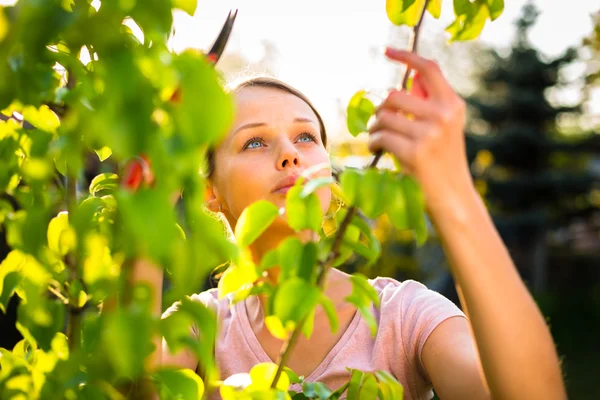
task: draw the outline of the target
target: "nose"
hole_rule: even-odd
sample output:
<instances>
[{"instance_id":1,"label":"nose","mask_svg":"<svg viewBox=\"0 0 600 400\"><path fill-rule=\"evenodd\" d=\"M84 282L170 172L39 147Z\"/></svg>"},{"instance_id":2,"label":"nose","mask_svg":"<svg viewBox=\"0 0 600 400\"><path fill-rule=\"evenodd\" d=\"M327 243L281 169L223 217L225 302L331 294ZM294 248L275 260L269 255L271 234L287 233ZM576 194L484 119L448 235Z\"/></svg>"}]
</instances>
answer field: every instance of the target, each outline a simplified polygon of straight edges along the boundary
<instances>
[{"instance_id":1,"label":"nose","mask_svg":"<svg viewBox=\"0 0 600 400\"><path fill-rule=\"evenodd\" d=\"M300 166L300 155L297 149L293 144L286 140L284 140L281 145L281 149L279 155L276 166L278 170L282 170L294 166Z\"/></svg>"}]
</instances>

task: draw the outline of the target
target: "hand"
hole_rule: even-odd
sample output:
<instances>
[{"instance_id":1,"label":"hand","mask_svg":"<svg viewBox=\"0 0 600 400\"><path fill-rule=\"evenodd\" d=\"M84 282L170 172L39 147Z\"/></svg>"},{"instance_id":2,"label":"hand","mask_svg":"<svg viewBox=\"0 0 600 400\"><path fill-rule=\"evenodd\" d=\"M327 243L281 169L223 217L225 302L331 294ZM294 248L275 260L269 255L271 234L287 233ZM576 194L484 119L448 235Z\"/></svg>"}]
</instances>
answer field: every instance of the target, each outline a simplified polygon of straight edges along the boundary
<instances>
[{"instance_id":1,"label":"hand","mask_svg":"<svg viewBox=\"0 0 600 400\"><path fill-rule=\"evenodd\" d=\"M398 159L405 171L415 177L423 189L429 213L451 211L463 202L464 196L473 196L475 192L467 161L464 134L466 107L464 100L455 93L444 77L438 65L413 53L388 48L385 53L390 59L404 63L416 72L413 82L411 92L392 90L376 111L375 117L369 128L370 135L369 146L370 151L384 150L392 154Z\"/></svg>"}]
</instances>

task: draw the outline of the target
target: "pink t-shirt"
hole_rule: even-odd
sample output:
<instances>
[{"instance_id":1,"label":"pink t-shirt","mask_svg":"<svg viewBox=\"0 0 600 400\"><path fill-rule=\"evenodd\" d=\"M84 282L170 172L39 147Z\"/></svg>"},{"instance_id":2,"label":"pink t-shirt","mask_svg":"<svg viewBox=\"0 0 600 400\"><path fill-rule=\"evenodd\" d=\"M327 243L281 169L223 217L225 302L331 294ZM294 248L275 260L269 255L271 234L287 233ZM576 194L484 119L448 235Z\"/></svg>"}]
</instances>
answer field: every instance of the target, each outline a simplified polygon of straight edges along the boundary
<instances>
[{"instance_id":1,"label":"pink t-shirt","mask_svg":"<svg viewBox=\"0 0 600 400\"><path fill-rule=\"evenodd\" d=\"M304 379L308 381L319 381L334 390L348 381L350 376L346 367L367 371L385 370L393 374L404 387L404 400L431 399L433 395L431 383L427 376L422 363L421 354L424 344L435 327L448 318L456 316L466 317L462 311L442 295L427 288L422 284L411 280L400 282L390 278L377 278L368 281L379 294L381 306L373 311L378 324L377 336L372 337L369 329L358 311L339 340L316 369ZM245 302L259 301L254 297L232 305L229 296L219 301L215 288L190 297L216 311L219 325L219 332L215 350L217 363L222 380L236 373L248 372L255 364L272 361L261 346L250 325L247 309L252 307ZM175 304L164 313L163 318L176 309ZM300 391L299 385L291 385L290 390ZM220 399L218 393L214 393L209 399ZM197 336L197 326L191 328Z\"/></svg>"}]
</instances>

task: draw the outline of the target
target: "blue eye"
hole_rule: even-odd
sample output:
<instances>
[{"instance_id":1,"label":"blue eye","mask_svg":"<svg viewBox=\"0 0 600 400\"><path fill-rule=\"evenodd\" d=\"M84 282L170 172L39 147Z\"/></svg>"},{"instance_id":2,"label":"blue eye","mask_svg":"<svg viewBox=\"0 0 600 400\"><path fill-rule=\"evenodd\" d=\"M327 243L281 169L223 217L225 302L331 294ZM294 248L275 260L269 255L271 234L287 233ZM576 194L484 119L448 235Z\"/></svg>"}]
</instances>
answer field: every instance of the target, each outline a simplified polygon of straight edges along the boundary
<instances>
[{"instance_id":1,"label":"blue eye","mask_svg":"<svg viewBox=\"0 0 600 400\"><path fill-rule=\"evenodd\" d=\"M264 143L262 139L258 137L254 137L250 139L244 144L243 149L252 149L262 147Z\"/></svg>"},{"instance_id":2,"label":"blue eye","mask_svg":"<svg viewBox=\"0 0 600 400\"><path fill-rule=\"evenodd\" d=\"M298 138L298 142L315 142L317 141L315 136L313 134L306 132L301 134L299 140Z\"/></svg>"},{"instance_id":3,"label":"blue eye","mask_svg":"<svg viewBox=\"0 0 600 400\"><path fill-rule=\"evenodd\" d=\"M256 140L251 142L245 147L250 148L254 148L258 147L263 144L260 141Z\"/></svg>"}]
</instances>

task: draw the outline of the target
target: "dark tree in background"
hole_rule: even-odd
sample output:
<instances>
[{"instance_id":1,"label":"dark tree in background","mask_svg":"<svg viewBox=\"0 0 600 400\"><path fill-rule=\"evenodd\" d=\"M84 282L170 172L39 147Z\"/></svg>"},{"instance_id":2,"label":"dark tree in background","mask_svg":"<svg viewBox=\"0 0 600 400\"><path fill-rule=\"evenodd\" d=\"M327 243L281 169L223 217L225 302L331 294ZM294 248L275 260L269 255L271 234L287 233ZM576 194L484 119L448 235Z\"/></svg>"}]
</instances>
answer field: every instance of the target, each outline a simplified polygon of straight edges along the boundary
<instances>
[{"instance_id":1,"label":"dark tree in background","mask_svg":"<svg viewBox=\"0 0 600 400\"><path fill-rule=\"evenodd\" d=\"M581 105L565 107L550 101L552 92L572 83L564 80L562 70L580 57L577 50L571 49L558 58L549 59L532 47L527 36L539 13L532 4L527 4L516 23L517 35L511 48L505 55L491 50L481 59L487 61L482 71L478 91L467 99L471 113L467 129L467 150L475 181L516 264L549 322L562 362L569 397L579 399L600 399L600 387L597 381L597 362L588 355L600 353L600 260L600 134L583 131ZM596 79L591 72L586 85Z\"/></svg>"},{"instance_id":2,"label":"dark tree in background","mask_svg":"<svg viewBox=\"0 0 600 400\"><path fill-rule=\"evenodd\" d=\"M503 56L494 50L487 53L492 61L482 73L479 89L468 101L472 114L467 130L467 146L473 174L500 231L525 279L536 294L544 290L548 280L548 240L551 234L568 227L575 218L590 218L598 209L598 199L592 193L599 181L592 167L600 146L598 134L562 134L557 123L562 118L576 120L580 113L580 105L566 107L552 104L548 99L548 90L569 83L562 81L560 70L576 59L577 53L572 48L556 59L548 60L530 45L527 35L536 20L538 12L532 4L527 4L516 22L517 35L508 55Z\"/></svg>"}]
</instances>

